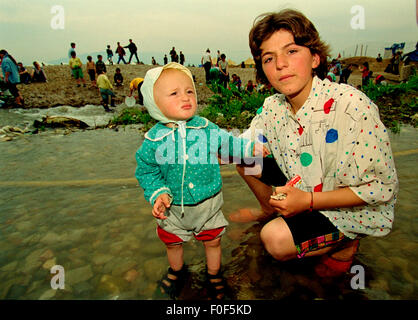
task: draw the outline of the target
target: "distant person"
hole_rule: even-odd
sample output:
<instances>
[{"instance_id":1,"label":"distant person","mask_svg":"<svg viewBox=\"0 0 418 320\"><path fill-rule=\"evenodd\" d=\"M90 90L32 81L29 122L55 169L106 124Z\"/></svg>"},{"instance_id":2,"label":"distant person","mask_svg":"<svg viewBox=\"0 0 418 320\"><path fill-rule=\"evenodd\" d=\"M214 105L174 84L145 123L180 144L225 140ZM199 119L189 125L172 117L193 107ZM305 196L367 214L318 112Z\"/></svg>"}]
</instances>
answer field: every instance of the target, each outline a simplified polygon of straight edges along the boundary
<instances>
[{"instance_id":1,"label":"distant person","mask_svg":"<svg viewBox=\"0 0 418 320\"><path fill-rule=\"evenodd\" d=\"M140 89L143 84L144 78L141 78L137 77L139 78L134 78L130 83L130 92L128 96L131 97L134 91L136 90L138 93L138 103L141 105L143 105L143 96Z\"/></svg>"},{"instance_id":2,"label":"distant person","mask_svg":"<svg viewBox=\"0 0 418 320\"><path fill-rule=\"evenodd\" d=\"M91 87L96 87L96 70L94 61L92 61L92 57L88 55L87 60L86 67L86 71L88 74L90 78L91 83Z\"/></svg>"},{"instance_id":3,"label":"distant person","mask_svg":"<svg viewBox=\"0 0 418 320\"><path fill-rule=\"evenodd\" d=\"M177 62L175 61L176 59L177 54L175 48L176 47L172 47L172 48L169 54L170 54L171 58L171 62Z\"/></svg>"},{"instance_id":4,"label":"distant person","mask_svg":"<svg viewBox=\"0 0 418 320\"><path fill-rule=\"evenodd\" d=\"M165 53L164 60L164 65L168 63L168 58L166 54Z\"/></svg>"},{"instance_id":5,"label":"distant person","mask_svg":"<svg viewBox=\"0 0 418 320\"><path fill-rule=\"evenodd\" d=\"M221 73L220 76L220 84L222 84L226 89L228 86L230 77L229 76L229 68L228 63L226 60L226 56L225 54L221 54L221 59L218 63L219 69Z\"/></svg>"},{"instance_id":6,"label":"distant person","mask_svg":"<svg viewBox=\"0 0 418 320\"><path fill-rule=\"evenodd\" d=\"M73 53L71 52L76 52L75 50L76 44L72 42L70 45L70 49L68 51L68 59L71 59L72 58L71 54ZM73 73L71 67L70 68L70 72L72 77L73 77Z\"/></svg>"},{"instance_id":7,"label":"distant person","mask_svg":"<svg viewBox=\"0 0 418 320\"><path fill-rule=\"evenodd\" d=\"M342 70L339 81L340 85L342 83L346 84L348 83L348 79L350 76L353 70L354 66L353 64L350 64Z\"/></svg>"},{"instance_id":8,"label":"distant person","mask_svg":"<svg viewBox=\"0 0 418 320\"><path fill-rule=\"evenodd\" d=\"M21 62L18 62L18 70L20 78L20 82L24 84L29 84L31 81L31 75L28 71L23 65Z\"/></svg>"},{"instance_id":9,"label":"distant person","mask_svg":"<svg viewBox=\"0 0 418 320\"><path fill-rule=\"evenodd\" d=\"M14 96L16 105L20 107L24 107L24 99L20 94L18 89L16 85L20 82L20 78L17 64L15 60L6 50L2 49L0 52L1 69L2 69L4 85L10 92Z\"/></svg>"},{"instance_id":10,"label":"distant person","mask_svg":"<svg viewBox=\"0 0 418 320\"><path fill-rule=\"evenodd\" d=\"M107 59L110 65L113 65L113 52L110 47L110 45L107 45L106 54L107 52Z\"/></svg>"},{"instance_id":11,"label":"distant person","mask_svg":"<svg viewBox=\"0 0 418 320\"><path fill-rule=\"evenodd\" d=\"M71 43L70 45L70 49L68 51L68 58L71 59L72 57L71 53L76 51L75 50L76 44L75 43Z\"/></svg>"},{"instance_id":12,"label":"distant person","mask_svg":"<svg viewBox=\"0 0 418 320\"><path fill-rule=\"evenodd\" d=\"M152 65L156 65L157 64L155 59L156 58L152 57L152 62L151 60L152 64Z\"/></svg>"},{"instance_id":13,"label":"distant person","mask_svg":"<svg viewBox=\"0 0 418 320\"><path fill-rule=\"evenodd\" d=\"M34 61L33 64L34 68L34 72L32 74L32 82L47 82L47 79L44 71L40 64L38 62Z\"/></svg>"},{"instance_id":14,"label":"distant person","mask_svg":"<svg viewBox=\"0 0 418 320\"><path fill-rule=\"evenodd\" d=\"M208 48L202 57L201 62L202 66L203 65L205 72L206 83L207 85L210 81L210 70L212 66L211 55L210 57L210 52L209 48Z\"/></svg>"},{"instance_id":15,"label":"distant person","mask_svg":"<svg viewBox=\"0 0 418 320\"><path fill-rule=\"evenodd\" d=\"M128 48L130 52L130 55L128 63L129 65L131 62L132 57L135 56L136 60L137 60L137 64L141 63L139 61L139 59L137 53L137 48L136 44L131 40L133 39L129 39L129 44L123 48Z\"/></svg>"},{"instance_id":16,"label":"distant person","mask_svg":"<svg viewBox=\"0 0 418 320\"><path fill-rule=\"evenodd\" d=\"M365 62L364 62L360 70L362 73L362 87L363 87L369 84L369 81L371 77L372 73L369 69L369 65L367 61Z\"/></svg>"},{"instance_id":17,"label":"distant person","mask_svg":"<svg viewBox=\"0 0 418 320\"><path fill-rule=\"evenodd\" d=\"M254 85L252 80L248 80L245 90L248 92L252 93L254 91L255 87L255 85Z\"/></svg>"},{"instance_id":18,"label":"distant person","mask_svg":"<svg viewBox=\"0 0 418 320\"><path fill-rule=\"evenodd\" d=\"M333 73L335 72L329 71L326 77L330 82L336 82L337 79L335 74Z\"/></svg>"},{"instance_id":19,"label":"distant person","mask_svg":"<svg viewBox=\"0 0 418 320\"><path fill-rule=\"evenodd\" d=\"M102 55L97 55L96 67L96 73L97 75L101 74L101 72L102 70L105 74L107 71L106 66L104 62L102 60Z\"/></svg>"},{"instance_id":20,"label":"distant person","mask_svg":"<svg viewBox=\"0 0 418 320\"><path fill-rule=\"evenodd\" d=\"M382 62L383 59L382 58L380 54L381 53L379 53L376 59L377 62Z\"/></svg>"},{"instance_id":21,"label":"distant person","mask_svg":"<svg viewBox=\"0 0 418 320\"><path fill-rule=\"evenodd\" d=\"M374 84L379 85L387 85L387 82L384 80L386 80L384 76L382 75L377 75L374 81Z\"/></svg>"},{"instance_id":22,"label":"distant person","mask_svg":"<svg viewBox=\"0 0 418 320\"><path fill-rule=\"evenodd\" d=\"M123 84L123 76L121 72L121 69L120 68L116 68L114 76L114 82L116 87L122 86Z\"/></svg>"},{"instance_id":23,"label":"distant person","mask_svg":"<svg viewBox=\"0 0 418 320\"><path fill-rule=\"evenodd\" d=\"M98 76L97 81L98 90L103 102L103 106L106 112L114 112L108 106L109 100L109 96L110 98L110 103L112 107L115 107L115 95L112 91L113 87L108 78L103 70L98 71L100 72Z\"/></svg>"},{"instance_id":24,"label":"distant person","mask_svg":"<svg viewBox=\"0 0 418 320\"><path fill-rule=\"evenodd\" d=\"M399 71L400 67L402 53L399 50L397 53L396 51L395 58L393 64L393 72L395 75L399 75Z\"/></svg>"},{"instance_id":25,"label":"distant person","mask_svg":"<svg viewBox=\"0 0 418 320\"><path fill-rule=\"evenodd\" d=\"M241 63L241 68L245 68L245 63L243 60Z\"/></svg>"},{"instance_id":26,"label":"distant person","mask_svg":"<svg viewBox=\"0 0 418 320\"><path fill-rule=\"evenodd\" d=\"M82 69L82 65L83 65L81 61L77 56L76 58L76 53L75 51L71 53L71 57L72 57L69 62L70 68L72 69L73 75L77 83L77 87L80 87L80 79L83 83L83 87L86 87L86 83L84 77Z\"/></svg>"},{"instance_id":27,"label":"distant person","mask_svg":"<svg viewBox=\"0 0 418 320\"><path fill-rule=\"evenodd\" d=\"M124 49L120 44L120 42L117 42L117 47L116 51L118 55L118 59L117 64L119 64L121 60L122 61L123 61L125 65L126 63L126 62L124 58L124 57L126 54Z\"/></svg>"},{"instance_id":28,"label":"distant person","mask_svg":"<svg viewBox=\"0 0 418 320\"><path fill-rule=\"evenodd\" d=\"M242 82L239 76L235 74L233 74L232 77L232 81L233 85L235 85L240 92L241 90L241 88Z\"/></svg>"},{"instance_id":29,"label":"distant person","mask_svg":"<svg viewBox=\"0 0 418 320\"><path fill-rule=\"evenodd\" d=\"M217 50L217 59L216 64L218 67L218 64L221 59L221 55L220 50Z\"/></svg>"},{"instance_id":30,"label":"distant person","mask_svg":"<svg viewBox=\"0 0 418 320\"><path fill-rule=\"evenodd\" d=\"M180 64L183 65L184 65L185 59L185 57L183 53L182 52L181 50L180 53Z\"/></svg>"},{"instance_id":31,"label":"distant person","mask_svg":"<svg viewBox=\"0 0 418 320\"><path fill-rule=\"evenodd\" d=\"M392 54L392 56L389 62L389 63L385 69L384 72L391 73L395 72L394 71L394 68L395 54Z\"/></svg>"}]
</instances>

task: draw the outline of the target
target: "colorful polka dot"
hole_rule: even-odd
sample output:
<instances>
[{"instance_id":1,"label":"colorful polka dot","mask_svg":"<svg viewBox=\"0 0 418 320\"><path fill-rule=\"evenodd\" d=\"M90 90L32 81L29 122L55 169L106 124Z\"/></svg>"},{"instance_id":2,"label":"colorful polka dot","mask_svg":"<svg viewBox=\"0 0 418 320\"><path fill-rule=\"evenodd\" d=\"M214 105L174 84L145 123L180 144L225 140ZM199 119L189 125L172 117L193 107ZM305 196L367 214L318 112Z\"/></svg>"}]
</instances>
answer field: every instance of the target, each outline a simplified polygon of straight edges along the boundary
<instances>
[{"instance_id":1,"label":"colorful polka dot","mask_svg":"<svg viewBox=\"0 0 418 320\"><path fill-rule=\"evenodd\" d=\"M338 140L338 131L334 129L331 129L327 131L326 136L326 143L332 143Z\"/></svg>"},{"instance_id":2,"label":"colorful polka dot","mask_svg":"<svg viewBox=\"0 0 418 320\"><path fill-rule=\"evenodd\" d=\"M302 166L306 167L310 165L311 164L313 159L311 154L305 152L301 154L300 159Z\"/></svg>"}]
</instances>

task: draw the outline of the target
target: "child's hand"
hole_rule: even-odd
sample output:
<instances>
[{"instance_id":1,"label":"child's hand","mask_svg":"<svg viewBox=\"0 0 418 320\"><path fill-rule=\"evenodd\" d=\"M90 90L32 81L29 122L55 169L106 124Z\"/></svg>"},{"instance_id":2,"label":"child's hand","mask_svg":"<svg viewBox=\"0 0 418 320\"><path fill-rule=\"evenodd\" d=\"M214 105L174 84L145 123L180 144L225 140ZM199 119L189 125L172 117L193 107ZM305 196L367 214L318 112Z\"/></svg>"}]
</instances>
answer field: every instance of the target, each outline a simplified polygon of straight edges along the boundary
<instances>
[{"instance_id":1,"label":"child's hand","mask_svg":"<svg viewBox=\"0 0 418 320\"><path fill-rule=\"evenodd\" d=\"M168 218L164 215L166 208L169 208L171 203L169 195L167 193L163 193L165 194L160 195L156 200L153 207L152 213L155 218L164 220Z\"/></svg>"},{"instance_id":2,"label":"child's hand","mask_svg":"<svg viewBox=\"0 0 418 320\"><path fill-rule=\"evenodd\" d=\"M262 155L262 157L265 157L270 154L269 150L263 145L259 143L255 143L253 151L253 155L256 156Z\"/></svg>"}]
</instances>

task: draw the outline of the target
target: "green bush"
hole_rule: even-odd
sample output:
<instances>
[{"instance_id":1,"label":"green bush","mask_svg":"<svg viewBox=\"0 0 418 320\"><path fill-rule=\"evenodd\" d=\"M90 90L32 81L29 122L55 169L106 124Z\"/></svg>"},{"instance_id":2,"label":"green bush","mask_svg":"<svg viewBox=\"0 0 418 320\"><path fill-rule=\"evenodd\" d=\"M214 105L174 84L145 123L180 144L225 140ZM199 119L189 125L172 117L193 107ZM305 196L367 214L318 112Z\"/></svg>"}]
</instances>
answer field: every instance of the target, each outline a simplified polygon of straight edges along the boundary
<instances>
[{"instance_id":1,"label":"green bush","mask_svg":"<svg viewBox=\"0 0 418 320\"><path fill-rule=\"evenodd\" d=\"M383 123L394 133L399 133L401 128L401 124L404 123L410 124L416 127L417 126L417 122L413 120L413 116L418 112L418 75L414 74L407 80L407 82L394 85L390 84L386 85L376 85L371 81L365 86L362 89L367 96L379 107L380 116Z\"/></svg>"},{"instance_id":2,"label":"green bush","mask_svg":"<svg viewBox=\"0 0 418 320\"><path fill-rule=\"evenodd\" d=\"M112 119L110 123L112 125L123 125L136 124L140 123L144 124L144 129L147 130L153 126L157 122L153 119L152 119L148 112L145 108L138 108L132 107L134 108L126 108L119 114Z\"/></svg>"},{"instance_id":3,"label":"green bush","mask_svg":"<svg viewBox=\"0 0 418 320\"><path fill-rule=\"evenodd\" d=\"M230 89L224 87L217 82L215 82L209 85L209 87L215 94L209 98L209 105L199 113L199 114L222 127L237 128L247 128L255 115L257 110L263 105L265 99L270 95L274 94L274 90L268 90L260 92L255 90L251 93L246 91L240 91L236 86L231 83L230 85Z\"/></svg>"}]
</instances>

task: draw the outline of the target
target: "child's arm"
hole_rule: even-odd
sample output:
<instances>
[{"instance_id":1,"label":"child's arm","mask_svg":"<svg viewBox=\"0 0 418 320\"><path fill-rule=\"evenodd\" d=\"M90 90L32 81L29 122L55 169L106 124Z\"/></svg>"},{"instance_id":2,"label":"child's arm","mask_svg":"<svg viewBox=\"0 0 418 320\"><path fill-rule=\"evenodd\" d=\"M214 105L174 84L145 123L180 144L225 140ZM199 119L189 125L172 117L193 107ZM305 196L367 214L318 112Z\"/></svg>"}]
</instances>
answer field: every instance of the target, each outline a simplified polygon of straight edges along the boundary
<instances>
[{"instance_id":1,"label":"child's arm","mask_svg":"<svg viewBox=\"0 0 418 320\"><path fill-rule=\"evenodd\" d=\"M160 165L156 162L155 157L155 150L151 146L152 142L145 140L142 145L136 153L137 169L136 167L135 175L140 185L144 190L144 196L147 201L154 207L156 200L163 194L167 194L172 197L171 189L166 186L161 170Z\"/></svg>"}]
</instances>

